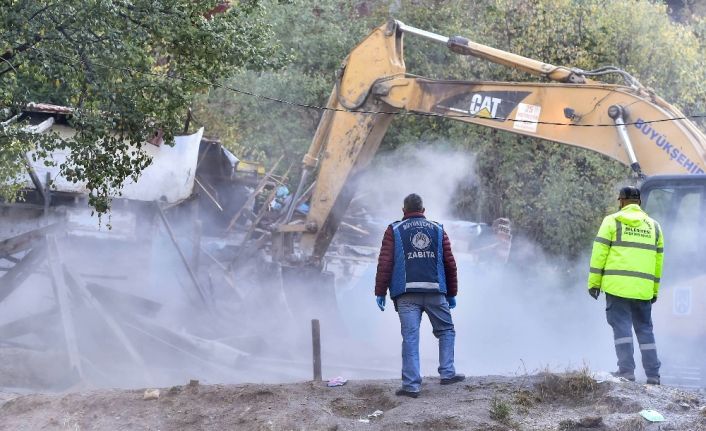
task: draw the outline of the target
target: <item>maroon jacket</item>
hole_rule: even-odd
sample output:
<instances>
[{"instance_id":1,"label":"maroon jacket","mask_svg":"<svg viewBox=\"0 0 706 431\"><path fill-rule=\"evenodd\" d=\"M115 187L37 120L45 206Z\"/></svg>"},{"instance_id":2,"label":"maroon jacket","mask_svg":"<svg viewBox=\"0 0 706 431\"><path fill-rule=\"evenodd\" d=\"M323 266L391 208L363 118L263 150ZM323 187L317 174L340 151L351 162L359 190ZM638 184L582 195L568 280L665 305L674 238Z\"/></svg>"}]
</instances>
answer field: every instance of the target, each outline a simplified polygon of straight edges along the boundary
<instances>
[{"instance_id":1,"label":"maroon jacket","mask_svg":"<svg viewBox=\"0 0 706 431\"><path fill-rule=\"evenodd\" d=\"M394 239L392 229L389 225L383 238L379 255L375 285L375 296L386 296L388 288L391 282L394 262ZM452 251L450 241L445 231L443 233L443 260L446 278L447 292L446 296L453 297L457 295L458 288L457 267ZM403 220L412 217L424 217L423 213L416 212L404 213Z\"/></svg>"}]
</instances>

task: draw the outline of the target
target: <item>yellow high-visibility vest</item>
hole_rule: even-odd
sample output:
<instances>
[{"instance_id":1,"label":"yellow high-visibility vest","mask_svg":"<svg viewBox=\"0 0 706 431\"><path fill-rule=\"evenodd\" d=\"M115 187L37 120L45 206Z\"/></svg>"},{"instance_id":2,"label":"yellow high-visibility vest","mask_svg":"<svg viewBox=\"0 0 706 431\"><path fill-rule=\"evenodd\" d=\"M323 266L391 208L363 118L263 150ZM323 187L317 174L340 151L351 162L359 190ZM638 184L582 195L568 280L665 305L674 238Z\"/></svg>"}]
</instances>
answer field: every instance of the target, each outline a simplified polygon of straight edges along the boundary
<instances>
[{"instance_id":1,"label":"yellow high-visibility vest","mask_svg":"<svg viewBox=\"0 0 706 431\"><path fill-rule=\"evenodd\" d=\"M588 282L588 288L599 288L609 294L625 298L648 300L658 295L660 279L662 274L664 240L661 228L657 222L649 217L636 203L625 206L619 211L604 218L593 245Z\"/></svg>"}]
</instances>

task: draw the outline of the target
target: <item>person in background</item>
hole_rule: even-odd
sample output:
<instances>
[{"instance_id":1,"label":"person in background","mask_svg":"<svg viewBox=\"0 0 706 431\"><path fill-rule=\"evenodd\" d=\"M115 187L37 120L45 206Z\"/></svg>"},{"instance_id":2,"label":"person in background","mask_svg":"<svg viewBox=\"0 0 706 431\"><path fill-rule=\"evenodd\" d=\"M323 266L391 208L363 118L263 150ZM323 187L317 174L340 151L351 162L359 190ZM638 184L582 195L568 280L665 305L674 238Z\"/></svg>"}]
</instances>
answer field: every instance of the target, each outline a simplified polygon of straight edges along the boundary
<instances>
[{"instance_id":1,"label":"person in background","mask_svg":"<svg viewBox=\"0 0 706 431\"><path fill-rule=\"evenodd\" d=\"M450 310L455 307L458 287L456 262L452 253L450 241L441 224L426 219L422 198L416 194L410 194L403 200L403 219L389 225L384 235L379 256L375 286L376 300L379 308L384 311L388 288L400 320L402 337L402 386L395 395L417 398L420 392L422 380L420 373L419 348L419 331L423 311L427 314L439 344L439 371L442 386L465 380L465 375L455 373L454 355L455 331Z\"/></svg>"},{"instance_id":2,"label":"person in background","mask_svg":"<svg viewBox=\"0 0 706 431\"><path fill-rule=\"evenodd\" d=\"M652 304L657 301L662 270L664 240L660 225L641 209L640 190L629 185L619 191L619 211L604 218L593 244L588 281L589 294L597 300L601 290L605 292L607 321L613 329L615 348L618 359L618 371L611 374L635 382L635 369L633 339L632 333L633 327L637 337L648 384L660 385L660 362L657 355L651 315Z\"/></svg>"}]
</instances>

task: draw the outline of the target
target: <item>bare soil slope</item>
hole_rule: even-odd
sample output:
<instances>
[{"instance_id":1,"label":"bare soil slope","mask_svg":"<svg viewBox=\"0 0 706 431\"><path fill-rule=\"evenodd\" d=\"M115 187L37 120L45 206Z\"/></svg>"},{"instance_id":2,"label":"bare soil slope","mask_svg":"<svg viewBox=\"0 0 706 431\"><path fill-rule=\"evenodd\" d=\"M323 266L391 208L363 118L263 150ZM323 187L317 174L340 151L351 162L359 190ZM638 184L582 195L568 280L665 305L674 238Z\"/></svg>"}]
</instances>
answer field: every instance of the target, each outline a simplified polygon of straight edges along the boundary
<instances>
[{"instance_id":1,"label":"bare soil slope","mask_svg":"<svg viewBox=\"0 0 706 431\"><path fill-rule=\"evenodd\" d=\"M706 403L703 393L667 387L654 387L633 383L597 382L583 372L568 374L543 374L521 377L472 377L457 385L441 386L435 378L426 378L421 397L414 399L394 396L398 380L353 381L342 387L328 388L323 384L310 382L275 385L246 384L221 386L188 385L162 389L158 400L143 400L144 390L107 390L59 395L36 395L15 396L7 393L0 397L0 430L335 430L467 430L490 431L513 430L622 430L670 430L691 431L706 430L706 417L701 408ZM665 416L666 422L651 423L638 415L643 408L653 408Z\"/></svg>"}]
</instances>

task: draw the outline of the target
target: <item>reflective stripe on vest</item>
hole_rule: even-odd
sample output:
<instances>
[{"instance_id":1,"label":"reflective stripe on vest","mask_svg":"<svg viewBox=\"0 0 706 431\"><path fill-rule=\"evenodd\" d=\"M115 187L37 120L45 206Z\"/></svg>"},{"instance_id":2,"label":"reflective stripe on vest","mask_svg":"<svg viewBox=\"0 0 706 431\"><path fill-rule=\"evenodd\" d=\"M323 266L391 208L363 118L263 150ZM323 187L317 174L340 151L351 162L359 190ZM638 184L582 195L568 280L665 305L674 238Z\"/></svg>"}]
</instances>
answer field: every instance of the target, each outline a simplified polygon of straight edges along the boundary
<instances>
[{"instance_id":1,"label":"reflective stripe on vest","mask_svg":"<svg viewBox=\"0 0 706 431\"><path fill-rule=\"evenodd\" d=\"M637 248L660 251L661 253L661 249L658 249L656 245L646 244L637 242L625 241L611 241L607 239L599 237L595 237L594 241L610 246L619 246Z\"/></svg>"},{"instance_id":2,"label":"reflective stripe on vest","mask_svg":"<svg viewBox=\"0 0 706 431\"><path fill-rule=\"evenodd\" d=\"M603 269L591 268L590 273L600 273L602 277L602 289L608 293L618 296L640 299L646 299L651 298L654 284L660 280L654 275L654 261L657 250L657 239L656 224L648 219L638 224L627 225L616 217L614 221L615 227L615 236L611 241L604 237L599 237L597 242L610 246L606 265Z\"/></svg>"},{"instance_id":3,"label":"reflective stripe on vest","mask_svg":"<svg viewBox=\"0 0 706 431\"><path fill-rule=\"evenodd\" d=\"M421 217L412 217L392 224L394 243L394 255L393 272L390 287L390 296L394 298L406 292L433 292L446 293L447 289L443 261L443 226L437 223Z\"/></svg>"}]
</instances>

